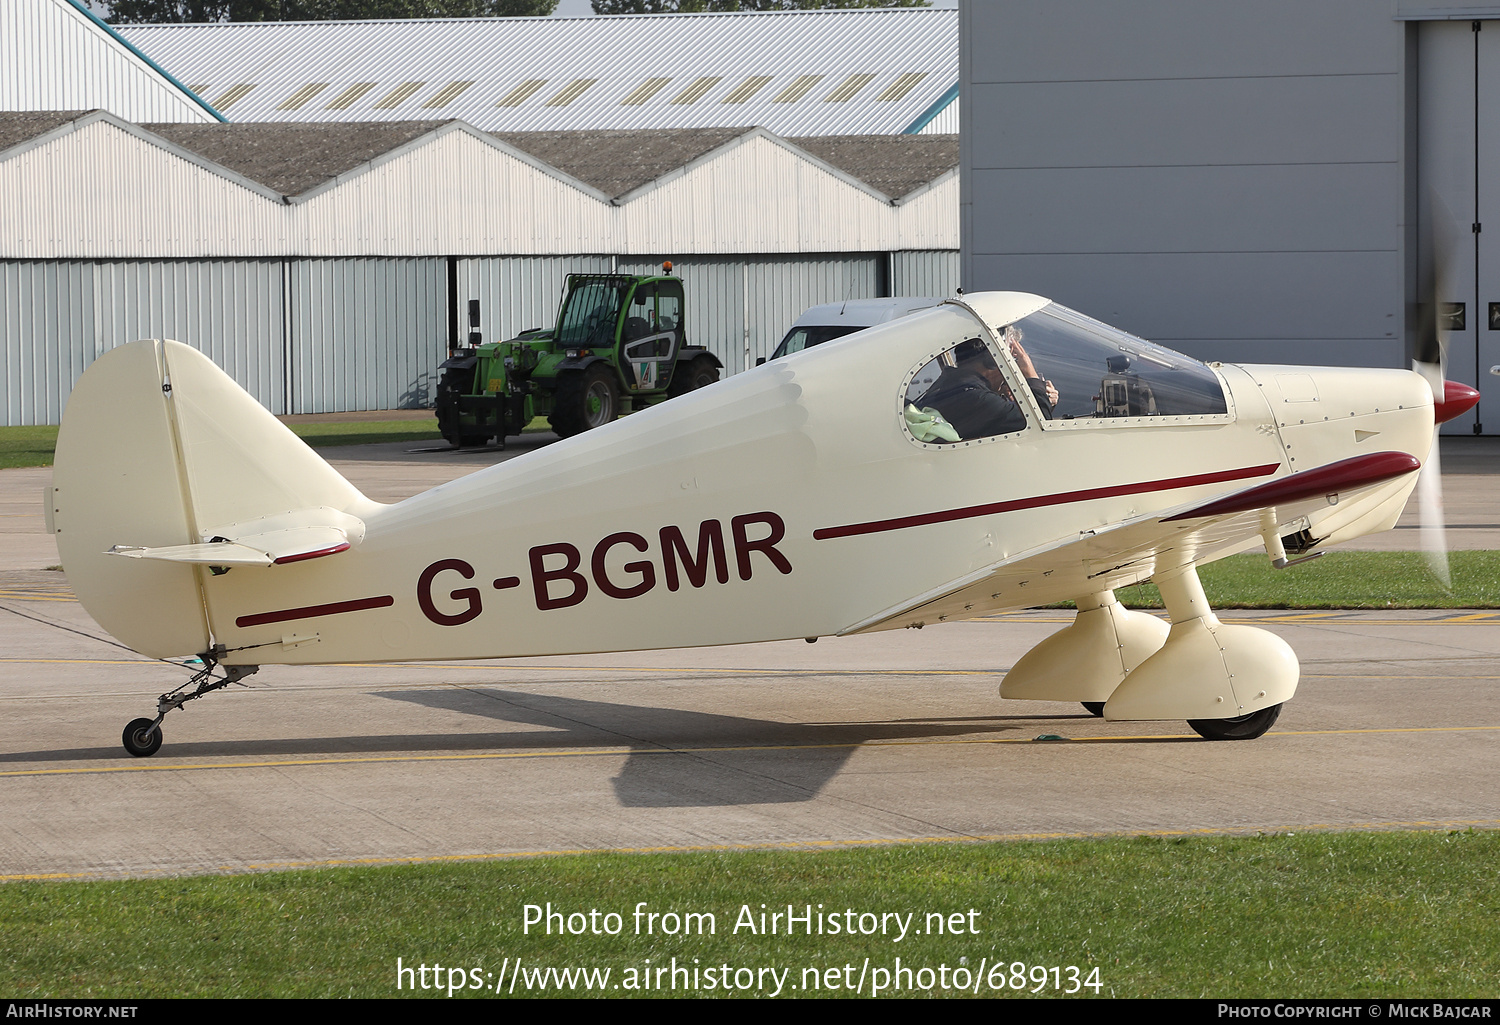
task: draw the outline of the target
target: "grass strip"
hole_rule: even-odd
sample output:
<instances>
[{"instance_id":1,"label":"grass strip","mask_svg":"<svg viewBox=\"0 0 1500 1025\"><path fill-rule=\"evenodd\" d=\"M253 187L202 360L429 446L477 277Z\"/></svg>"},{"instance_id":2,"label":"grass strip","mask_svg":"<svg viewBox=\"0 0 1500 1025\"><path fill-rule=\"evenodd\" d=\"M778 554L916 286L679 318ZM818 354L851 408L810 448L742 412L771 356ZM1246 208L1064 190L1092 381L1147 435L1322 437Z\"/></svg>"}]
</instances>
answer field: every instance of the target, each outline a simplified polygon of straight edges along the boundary
<instances>
[{"instance_id":1,"label":"grass strip","mask_svg":"<svg viewBox=\"0 0 1500 1025\"><path fill-rule=\"evenodd\" d=\"M51 465L58 431L58 426L12 426L0 427L0 468L7 468Z\"/></svg>"},{"instance_id":2,"label":"grass strip","mask_svg":"<svg viewBox=\"0 0 1500 1025\"><path fill-rule=\"evenodd\" d=\"M1315 561L1285 570L1274 570L1262 552L1240 554L1199 567L1200 578L1211 607L1222 609L1363 609L1500 608L1500 551L1456 551L1449 554L1452 590L1445 590L1434 576L1421 552L1382 552L1332 551ZM1130 608L1163 608L1158 588L1148 583L1119 589L1116 596ZM1054 607L1073 607L1071 602Z\"/></svg>"},{"instance_id":3,"label":"grass strip","mask_svg":"<svg viewBox=\"0 0 1500 1025\"><path fill-rule=\"evenodd\" d=\"M893 974L899 956L917 995L942 995L938 970L945 965L952 995L954 969L987 967L978 992L1019 997L1038 984L1030 969L1058 967L1062 988L1069 987L1067 967L1096 968L1104 997L1494 997L1500 972L1500 832L1340 833L918 845L816 852L772 851L644 855L612 854L144 881L15 883L0 888L0 989L12 997L371 997L448 995L411 980L398 994L396 966L443 965L442 983L490 985L520 958L525 969L610 969L600 996L724 996L724 988L707 989L702 968L739 968L788 970L782 995L846 996L865 963ZM701 970L697 990L679 973L677 989L631 989L647 966L670 969L674 957L680 968ZM813 911L825 934L760 930L764 912ZM566 936L566 918L523 931L524 906L548 904L585 932ZM682 935L681 915L713 914L713 935ZM513 995L590 995L582 986L529 990L524 973ZM906 937L896 943L897 925L864 917L912 914ZM678 935L664 934L672 919L634 918L639 903L644 915L676 913ZM1057 995L1050 970L1036 995ZM827 915L838 917L841 934L829 935Z\"/></svg>"}]
</instances>

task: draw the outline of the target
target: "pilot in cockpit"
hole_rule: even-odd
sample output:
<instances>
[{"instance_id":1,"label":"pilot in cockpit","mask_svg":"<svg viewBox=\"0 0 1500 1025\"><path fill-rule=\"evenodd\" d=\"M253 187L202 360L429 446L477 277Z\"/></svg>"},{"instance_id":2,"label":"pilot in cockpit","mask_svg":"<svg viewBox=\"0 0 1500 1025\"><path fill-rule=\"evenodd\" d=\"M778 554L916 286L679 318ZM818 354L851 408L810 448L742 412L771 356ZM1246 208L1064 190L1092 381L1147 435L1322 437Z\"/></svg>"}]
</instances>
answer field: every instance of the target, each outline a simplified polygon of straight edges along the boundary
<instances>
[{"instance_id":1,"label":"pilot in cockpit","mask_svg":"<svg viewBox=\"0 0 1500 1025\"><path fill-rule=\"evenodd\" d=\"M1009 433L1024 428L1026 421L991 352L982 340L975 338L961 343L952 350L953 365L945 368L939 378L921 398L921 404L937 411L963 440ZM1012 327L1007 329L1005 338L1045 416L1050 416L1058 393L1051 383L1041 379L1021 344L1019 332Z\"/></svg>"}]
</instances>

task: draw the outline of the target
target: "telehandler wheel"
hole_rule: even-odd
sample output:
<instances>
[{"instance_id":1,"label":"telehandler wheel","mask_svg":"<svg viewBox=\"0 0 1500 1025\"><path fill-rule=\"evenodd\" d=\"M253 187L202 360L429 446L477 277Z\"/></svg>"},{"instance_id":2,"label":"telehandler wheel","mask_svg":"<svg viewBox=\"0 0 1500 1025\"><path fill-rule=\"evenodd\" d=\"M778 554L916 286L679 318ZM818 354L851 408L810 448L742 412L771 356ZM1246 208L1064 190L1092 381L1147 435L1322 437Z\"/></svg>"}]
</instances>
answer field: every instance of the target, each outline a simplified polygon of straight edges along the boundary
<instances>
[{"instance_id":1,"label":"telehandler wheel","mask_svg":"<svg viewBox=\"0 0 1500 1025\"><path fill-rule=\"evenodd\" d=\"M553 429L561 437L568 437L613 421L618 416L618 398L614 378L607 365L597 364L580 373L575 372L564 375L559 381L553 412L550 418Z\"/></svg>"},{"instance_id":2,"label":"telehandler wheel","mask_svg":"<svg viewBox=\"0 0 1500 1025\"><path fill-rule=\"evenodd\" d=\"M123 732L122 739L123 744L128 753L137 757L146 757L155 753L162 744L162 732L155 720L147 718L138 718L128 723Z\"/></svg>"},{"instance_id":3,"label":"telehandler wheel","mask_svg":"<svg viewBox=\"0 0 1500 1025\"><path fill-rule=\"evenodd\" d=\"M1282 705L1277 704L1246 715L1227 719L1188 720L1188 725L1201 736L1210 740L1247 740L1261 737L1277 721Z\"/></svg>"},{"instance_id":4,"label":"telehandler wheel","mask_svg":"<svg viewBox=\"0 0 1500 1025\"><path fill-rule=\"evenodd\" d=\"M685 365L677 368L668 389L668 397L676 397L717 382L721 373L711 357L704 355L694 358Z\"/></svg>"}]
</instances>

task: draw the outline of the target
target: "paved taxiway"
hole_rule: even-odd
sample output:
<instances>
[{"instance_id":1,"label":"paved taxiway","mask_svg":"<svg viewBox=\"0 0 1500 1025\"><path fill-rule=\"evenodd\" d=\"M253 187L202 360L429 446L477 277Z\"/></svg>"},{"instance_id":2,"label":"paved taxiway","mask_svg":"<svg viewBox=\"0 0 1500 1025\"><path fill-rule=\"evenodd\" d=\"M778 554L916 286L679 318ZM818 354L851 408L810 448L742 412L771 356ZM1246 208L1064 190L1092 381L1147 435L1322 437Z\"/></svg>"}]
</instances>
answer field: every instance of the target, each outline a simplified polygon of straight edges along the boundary
<instances>
[{"instance_id":1,"label":"paved taxiway","mask_svg":"<svg viewBox=\"0 0 1500 1025\"><path fill-rule=\"evenodd\" d=\"M304 668L276 667L167 717L163 751L147 761L128 758L119 746L120 729L186 673L73 632L100 633L68 592L38 510L47 470L0 470L0 767L0 878L131 875L597 849L849 844L917 839L1214 830L1500 825L1500 612L1330 613L1227 613L1225 618L1255 619L1289 640L1302 658L1303 683L1273 732L1255 743L1202 743L1180 723L1106 724L1068 706L999 701L999 677L1026 649L1067 621L1061 613L1033 613L867 637L675 651L486 662ZM388 501L497 460L498 453L409 452L410 445L327 451L370 496ZM1447 455L1449 514L1455 547L1500 548L1490 452L1477 442ZM1414 531L1396 530L1376 544L1410 548Z\"/></svg>"}]
</instances>

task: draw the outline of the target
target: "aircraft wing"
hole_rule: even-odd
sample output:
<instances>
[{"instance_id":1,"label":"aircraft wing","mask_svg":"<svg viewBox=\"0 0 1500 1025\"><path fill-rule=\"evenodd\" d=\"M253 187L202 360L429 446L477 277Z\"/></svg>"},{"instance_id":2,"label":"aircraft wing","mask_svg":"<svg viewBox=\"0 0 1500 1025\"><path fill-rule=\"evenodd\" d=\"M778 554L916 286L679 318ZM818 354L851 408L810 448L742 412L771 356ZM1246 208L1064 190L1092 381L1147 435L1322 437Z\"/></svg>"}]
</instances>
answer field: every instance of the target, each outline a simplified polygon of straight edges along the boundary
<instances>
[{"instance_id":1,"label":"aircraft wing","mask_svg":"<svg viewBox=\"0 0 1500 1025\"><path fill-rule=\"evenodd\" d=\"M1144 581L1155 572L1157 559L1170 551L1197 563L1219 558L1259 542L1267 522L1283 526L1344 503L1352 517L1370 514L1363 499L1377 497L1376 510L1411 484L1401 479L1420 470L1420 462L1405 452L1378 452L1342 460L1235 491L1207 502L1192 501L1064 539L1017 554L942 585L839 631L841 635L971 618L994 611L1056 601L1059 591L1071 598Z\"/></svg>"}]
</instances>

